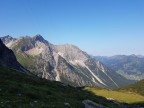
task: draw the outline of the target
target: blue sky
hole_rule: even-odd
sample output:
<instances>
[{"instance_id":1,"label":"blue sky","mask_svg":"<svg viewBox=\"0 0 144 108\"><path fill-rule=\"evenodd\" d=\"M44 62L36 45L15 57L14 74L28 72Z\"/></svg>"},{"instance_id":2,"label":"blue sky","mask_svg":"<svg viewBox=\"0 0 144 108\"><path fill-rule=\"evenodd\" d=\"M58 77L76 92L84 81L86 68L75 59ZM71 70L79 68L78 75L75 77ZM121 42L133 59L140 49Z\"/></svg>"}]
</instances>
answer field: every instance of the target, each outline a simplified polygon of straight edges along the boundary
<instances>
[{"instance_id":1,"label":"blue sky","mask_svg":"<svg viewBox=\"0 0 144 108\"><path fill-rule=\"evenodd\" d=\"M104 55L109 56L119 54L127 54L125 55L133 54L137 54L144 55L144 0L0 0L0 36L6 35L10 35L16 37L28 35L33 36L37 34L41 34L45 39L52 43L57 44L62 44L66 43L73 44L77 46L88 53L94 55Z\"/></svg>"}]
</instances>

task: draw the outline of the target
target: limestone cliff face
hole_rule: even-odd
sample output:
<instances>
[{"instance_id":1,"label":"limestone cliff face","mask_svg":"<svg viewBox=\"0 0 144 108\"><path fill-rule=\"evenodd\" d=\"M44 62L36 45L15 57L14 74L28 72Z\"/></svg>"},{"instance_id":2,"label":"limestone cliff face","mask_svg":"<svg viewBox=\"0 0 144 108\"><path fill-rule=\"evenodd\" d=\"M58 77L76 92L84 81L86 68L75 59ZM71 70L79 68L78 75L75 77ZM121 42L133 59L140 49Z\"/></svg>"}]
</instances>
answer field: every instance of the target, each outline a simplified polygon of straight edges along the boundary
<instances>
[{"instance_id":1,"label":"limestone cliff face","mask_svg":"<svg viewBox=\"0 0 144 108\"><path fill-rule=\"evenodd\" d=\"M15 39L11 37L9 40L11 41L5 41L8 40L7 37L2 37L3 42L10 48L14 51L16 55L19 62L26 68L38 76L44 78L52 80L60 81L64 83L70 84L76 86L95 86L109 88L116 88L123 85L118 83L121 81L125 84L127 83L127 80L121 77L120 77L116 74L112 73L110 69L109 69L104 65L90 56L85 52L81 50L77 47L72 45L67 44L63 45L54 45L45 40L41 35L37 35L33 37L28 36Z\"/></svg>"}]
</instances>

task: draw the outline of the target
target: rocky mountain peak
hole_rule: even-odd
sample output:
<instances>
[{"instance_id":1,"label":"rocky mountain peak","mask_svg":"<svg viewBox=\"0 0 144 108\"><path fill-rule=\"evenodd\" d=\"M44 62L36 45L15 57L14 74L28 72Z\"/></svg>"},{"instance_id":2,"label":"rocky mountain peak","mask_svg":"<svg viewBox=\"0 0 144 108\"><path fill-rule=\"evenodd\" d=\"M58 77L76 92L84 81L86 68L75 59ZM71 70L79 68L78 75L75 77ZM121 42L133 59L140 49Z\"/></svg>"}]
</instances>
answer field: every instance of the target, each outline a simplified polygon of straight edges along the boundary
<instances>
[{"instance_id":1,"label":"rocky mountain peak","mask_svg":"<svg viewBox=\"0 0 144 108\"><path fill-rule=\"evenodd\" d=\"M47 41L39 34L36 35L32 38L36 41L45 42Z\"/></svg>"}]
</instances>

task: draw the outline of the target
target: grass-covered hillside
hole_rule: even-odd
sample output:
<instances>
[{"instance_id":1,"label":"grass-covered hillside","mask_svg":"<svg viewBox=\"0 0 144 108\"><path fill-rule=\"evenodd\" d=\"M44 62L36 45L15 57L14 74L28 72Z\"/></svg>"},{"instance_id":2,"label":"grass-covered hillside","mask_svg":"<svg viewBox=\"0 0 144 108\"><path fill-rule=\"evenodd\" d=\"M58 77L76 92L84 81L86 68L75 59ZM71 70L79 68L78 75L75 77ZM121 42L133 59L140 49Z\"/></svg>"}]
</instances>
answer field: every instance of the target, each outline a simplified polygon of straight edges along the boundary
<instances>
[{"instance_id":1,"label":"grass-covered hillside","mask_svg":"<svg viewBox=\"0 0 144 108\"><path fill-rule=\"evenodd\" d=\"M144 96L144 80L142 80L134 84L132 84L128 86L118 89L119 91L123 91L134 92L136 93Z\"/></svg>"},{"instance_id":2,"label":"grass-covered hillside","mask_svg":"<svg viewBox=\"0 0 144 108\"><path fill-rule=\"evenodd\" d=\"M94 95L94 94L85 90L82 90L82 88L75 88L64 84L59 82L44 80L46 79L42 79L35 77L29 76L25 74L17 72L17 71L0 67L0 107L3 108L32 108L30 107L39 108L68 108L66 107L75 108L84 108L84 103L83 105L82 101L88 99L108 107L120 108L119 105L116 104L110 101L109 101L102 97Z\"/></svg>"},{"instance_id":3,"label":"grass-covered hillside","mask_svg":"<svg viewBox=\"0 0 144 108\"><path fill-rule=\"evenodd\" d=\"M85 100L90 100L101 105L105 106L109 108L124 108L121 106L130 106L126 108L139 108L134 105L122 104L123 103L139 103L143 102L144 98L144 97L139 95L129 94L129 97L131 97L131 98L125 98L126 94L127 93L116 92L112 92L115 94L111 94L110 91L103 90L101 94L100 92L102 91L98 91L102 89L98 89L94 88L92 89L88 87L77 88L67 85L65 85L62 83L54 81L50 81L32 76L29 76L25 74L15 71L17 70L8 69L1 67L0 68L0 108L33 108L31 107L38 108L83 108L85 107L83 103L81 103ZM124 97L121 102L113 97L108 97L107 95L109 94ZM112 101L105 98L113 98L117 101ZM137 100L132 100L130 99L132 98L137 98L135 99ZM97 107L95 108L99 108L101 107ZM103 96L105 97L100 97Z\"/></svg>"},{"instance_id":4,"label":"grass-covered hillside","mask_svg":"<svg viewBox=\"0 0 144 108\"><path fill-rule=\"evenodd\" d=\"M119 102L131 104L138 103L144 103L144 96L137 94L133 92L129 93L131 92L123 91L125 92L113 90L100 89L89 87L85 87L85 90L89 91L95 94L96 95L105 97L111 100L115 100Z\"/></svg>"}]
</instances>

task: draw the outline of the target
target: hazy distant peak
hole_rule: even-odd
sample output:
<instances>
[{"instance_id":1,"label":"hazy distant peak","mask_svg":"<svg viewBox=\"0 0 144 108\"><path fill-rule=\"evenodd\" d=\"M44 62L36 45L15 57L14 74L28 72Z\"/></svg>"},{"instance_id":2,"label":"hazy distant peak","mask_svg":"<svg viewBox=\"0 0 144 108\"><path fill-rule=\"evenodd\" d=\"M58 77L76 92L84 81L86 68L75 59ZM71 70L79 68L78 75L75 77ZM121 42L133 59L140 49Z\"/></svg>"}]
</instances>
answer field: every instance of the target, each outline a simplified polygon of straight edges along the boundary
<instances>
[{"instance_id":1,"label":"hazy distant peak","mask_svg":"<svg viewBox=\"0 0 144 108\"><path fill-rule=\"evenodd\" d=\"M139 57L137 55L133 54L129 55L132 57Z\"/></svg>"}]
</instances>

